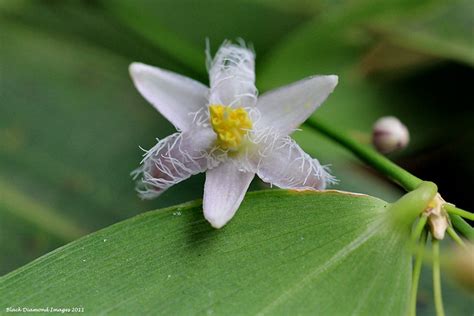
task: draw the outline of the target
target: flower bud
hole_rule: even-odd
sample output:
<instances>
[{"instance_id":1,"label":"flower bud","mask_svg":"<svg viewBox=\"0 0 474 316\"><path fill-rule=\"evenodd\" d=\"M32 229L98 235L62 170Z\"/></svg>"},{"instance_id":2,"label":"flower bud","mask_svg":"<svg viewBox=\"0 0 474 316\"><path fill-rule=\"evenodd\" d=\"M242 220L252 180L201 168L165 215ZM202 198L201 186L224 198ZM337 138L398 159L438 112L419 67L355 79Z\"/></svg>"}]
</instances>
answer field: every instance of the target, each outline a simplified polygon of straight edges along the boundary
<instances>
[{"instance_id":1,"label":"flower bud","mask_svg":"<svg viewBox=\"0 0 474 316\"><path fill-rule=\"evenodd\" d=\"M384 153L390 153L399 149L405 148L409 142L409 134L408 130L404 124L399 121L396 117L390 116L386 116L388 117L383 117L377 120L373 127L372 142L375 147L379 152Z\"/></svg>"},{"instance_id":2,"label":"flower bud","mask_svg":"<svg viewBox=\"0 0 474 316\"><path fill-rule=\"evenodd\" d=\"M444 239L445 233L450 224L449 217L446 212L443 208L443 205L446 203L439 193L438 193L429 204L427 208L425 209L424 213L428 218L428 222L433 238L440 240Z\"/></svg>"}]
</instances>

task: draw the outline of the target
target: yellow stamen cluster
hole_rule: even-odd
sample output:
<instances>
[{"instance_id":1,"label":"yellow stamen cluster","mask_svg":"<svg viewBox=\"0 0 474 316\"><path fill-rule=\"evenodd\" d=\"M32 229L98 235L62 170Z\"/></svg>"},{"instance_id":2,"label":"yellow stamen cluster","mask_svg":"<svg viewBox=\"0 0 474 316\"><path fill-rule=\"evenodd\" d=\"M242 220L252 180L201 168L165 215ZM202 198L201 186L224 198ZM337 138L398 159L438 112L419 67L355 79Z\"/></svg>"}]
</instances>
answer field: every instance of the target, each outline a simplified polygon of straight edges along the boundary
<instances>
[{"instance_id":1,"label":"yellow stamen cluster","mask_svg":"<svg viewBox=\"0 0 474 316\"><path fill-rule=\"evenodd\" d=\"M231 106L217 105L209 105L209 107L211 124L214 131L217 135L218 146L222 148L222 149L237 150L241 145L243 138L252 127L252 123L246 110L242 108L233 109Z\"/></svg>"}]
</instances>

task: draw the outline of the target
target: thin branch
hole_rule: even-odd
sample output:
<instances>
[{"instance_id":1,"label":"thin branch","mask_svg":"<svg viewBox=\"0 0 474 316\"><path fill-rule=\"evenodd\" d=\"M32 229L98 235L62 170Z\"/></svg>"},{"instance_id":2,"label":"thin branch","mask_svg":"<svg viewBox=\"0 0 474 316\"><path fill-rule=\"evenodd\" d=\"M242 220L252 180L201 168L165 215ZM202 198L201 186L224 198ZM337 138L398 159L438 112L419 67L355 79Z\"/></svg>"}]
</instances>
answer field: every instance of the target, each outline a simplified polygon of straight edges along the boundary
<instances>
[{"instance_id":1,"label":"thin branch","mask_svg":"<svg viewBox=\"0 0 474 316\"><path fill-rule=\"evenodd\" d=\"M459 216L455 214L449 214L450 219L453 226L457 231L467 239L474 242L474 229Z\"/></svg>"},{"instance_id":2,"label":"thin branch","mask_svg":"<svg viewBox=\"0 0 474 316\"><path fill-rule=\"evenodd\" d=\"M448 235L460 246L464 248L466 247L465 243L463 241L460 237L452 227L448 227L447 230Z\"/></svg>"},{"instance_id":3,"label":"thin branch","mask_svg":"<svg viewBox=\"0 0 474 316\"><path fill-rule=\"evenodd\" d=\"M433 260L433 281L434 299L436 314L438 316L445 316L443 305L442 296L440 270L440 259L439 240L432 238Z\"/></svg>"},{"instance_id":4,"label":"thin branch","mask_svg":"<svg viewBox=\"0 0 474 316\"><path fill-rule=\"evenodd\" d=\"M444 208L448 213L457 215L461 217L465 218L469 220L474 221L474 213L469 212L456 207L454 205L450 204L445 204Z\"/></svg>"},{"instance_id":5,"label":"thin branch","mask_svg":"<svg viewBox=\"0 0 474 316\"><path fill-rule=\"evenodd\" d=\"M422 215L413 230L412 235L412 240L413 244L416 244L420 238L420 237L427 222L428 217L424 215Z\"/></svg>"},{"instance_id":6,"label":"thin branch","mask_svg":"<svg viewBox=\"0 0 474 316\"><path fill-rule=\"evenodd\" d=\"M417 248L417 252L416 252L414 265L413 272L410 297L410 305L409 316L416 316L417 295L419 282L424 254L424 249L427 239L428 234L426 230L422 230L420 239L420 246L422 247Z\"/></svg>"},{"instance_id":7,"label":"thin branch","mask_svg":"<svg viewBox=\"0 0 474 316\"><path fill-rule=\"evenodd\" d=\"M318 120L307 120L306 125L322 133L349 150L360 159L373 167L396 182L408 191L411 191L418 187L422 182L422 180L411 174L371 148L360 143L347 136L342 132Z\"/></svg>"},{"instance_id":8,"label":"thin branch","mask_svg":"<svg viewBox=\"0 0 474 316\"><path fill-rule=\"evenodd\" d=\"M305 125L323 134L351 152L360 159L397 183L407 191L411 191L417 188L423 181L397 165L371 148L354 140L344 133L336 128L319 120L309 119L311 120L306 121ZM450 216L454 228L469 240L474 241L474 229L459 216L459 215L451 213Z\"/></svg>"}]
</instances>

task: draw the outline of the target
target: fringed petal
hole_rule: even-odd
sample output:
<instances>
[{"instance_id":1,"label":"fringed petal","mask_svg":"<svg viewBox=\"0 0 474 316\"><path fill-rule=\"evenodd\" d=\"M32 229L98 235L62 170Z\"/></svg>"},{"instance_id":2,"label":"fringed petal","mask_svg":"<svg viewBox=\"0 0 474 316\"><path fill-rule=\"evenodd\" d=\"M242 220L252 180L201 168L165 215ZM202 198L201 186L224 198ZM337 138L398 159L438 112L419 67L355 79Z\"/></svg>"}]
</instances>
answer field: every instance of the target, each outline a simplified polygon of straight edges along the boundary
<instances>
[{"instance_id":1,"label":"fringed petal","mask_svg":"<svg viewBox=\"0 0 474 316\"><path fill-rule=\"evenodd\" d=\"M244 45L243 40L240 46L232 44L226 41L221 45L213 60L211 57L208 48L207 55L207 63L210 79L210 89L209 104L220 104L235 107L252 107L256 104L257 96L257 90L255 86L255 79L254 62L255 56L253 52Z\"/></svg>"},{"instance_id":2,"label":"fringed petal","mask_svg":"<svg viewBox=\"0 0 474 316\"><path fill-rule=\"evenodd\" d=\"M321 165L318 160L311 157L292 139L287 136L285 137L270 137L261 147L258 160L254 159L256 166L255 168L259 177L266 182L284 189L307 190L323 190L327 185L335 182L335 178L328 173L327 167Z\"/></svg>"},{"instance_id":3,"label":"fringed petal","mask_svg":"<svg viewBox=\"0 0 474 316\"><path fill-rule=\"evenodd\" d=\"M132 173L134 179L139 179L137 183L137 190L142 198L149 199L156 197L173 185L182 181L195 174L203 172L209 168L217 166L219 162L211 156L210 151L215 140L215 135L209 129L199 129L187 132L173 134L159 141L154 147L147 151L142 162L142 166Z\"/></svg>"}]
</instances>

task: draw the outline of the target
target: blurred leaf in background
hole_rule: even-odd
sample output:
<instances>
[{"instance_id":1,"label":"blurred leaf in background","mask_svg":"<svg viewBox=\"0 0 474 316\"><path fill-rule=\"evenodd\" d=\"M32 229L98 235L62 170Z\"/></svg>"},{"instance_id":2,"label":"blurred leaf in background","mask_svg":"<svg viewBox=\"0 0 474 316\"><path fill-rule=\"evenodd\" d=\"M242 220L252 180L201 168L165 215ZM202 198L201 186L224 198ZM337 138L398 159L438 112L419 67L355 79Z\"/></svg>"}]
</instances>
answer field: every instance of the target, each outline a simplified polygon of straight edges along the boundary
<instances>
[{"instance_id":1,"label":"blurred leaf in background","mask_svg":"<svg viewBox=\"0 0 474 316\"><path fill-rule=\"evenodd\" d=\"M474 197L469 191L473 185L474 133L471 86L473 81L474 42L472 33L474 17L473 1L412 1L407 0L385 1L360 0L352 1L299 1L239 0L234 1L150 0L2 1L0 7L0 272L5 273L79 236L144 211L201 197L203 177L195 177L173 188L154 201L140 201L135 195L129 173L140 160L139 146L152 147L155 137L165 137L173 128L137 94L128 75L128 63L140 61L182 73L207 83L203 52L205 39L209 38L214 51L224 39L240 37L253 43L257 54L257 85L261 93L271 88L314 74L339 74L339 86L315 116L342 127L360 141L368 141L372 123L381 115L396 115L409 127L413 141L406 151L391 157L418 176L435 181L446 198L465 208L474 207ZM326 164L330 164L340 183L336 188L367 193L391 201L399 197L400 191L338 147L303 126L294 136L306 150ZM263 187L257 182L254 189Z\"/></svg>"}]
</instances>

